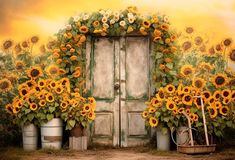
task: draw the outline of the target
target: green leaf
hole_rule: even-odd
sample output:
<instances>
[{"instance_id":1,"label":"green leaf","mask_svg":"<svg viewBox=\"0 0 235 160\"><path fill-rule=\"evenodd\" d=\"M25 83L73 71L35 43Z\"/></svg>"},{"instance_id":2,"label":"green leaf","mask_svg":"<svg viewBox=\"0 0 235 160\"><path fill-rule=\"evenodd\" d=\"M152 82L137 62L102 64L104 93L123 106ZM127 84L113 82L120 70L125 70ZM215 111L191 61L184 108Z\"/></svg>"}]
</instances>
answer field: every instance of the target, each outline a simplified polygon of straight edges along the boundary
<instances>
[{"instance_id":1,"label":"green leaf","mask_svg":"<svg viewBox=\"0 0 235 160\"><path fill-rule=\"evenodd\" d=\"M160 117L161 113L159 112L155 112L155 114L156 118Z\"/></svg>"},{"instance_id":2,"label":"green leaf","mask_svg":"<svg viewBox=\"0 0 235 160\"><path fill-rule=\"evenodd\" d=\"M173 69L173 63L167 63L166 65L169 69Z\"/></svg>"},{"instance_id":3,"label":"green leaf","mask_svg":"<svg viewBox=\"0 0 235 160\"><path fill-rule=\"evenodd\" d=\"M167 134L168 130L168 128L164 127L163 128L162 126L161 131L163 134Z\"/></svg>"},{"instance_id":4,"label":"green leaf","mask_svg":"<svg viewBox=\"0 0 235 160\"><path fill-rule=\"evenodd\" d=\"M33 114L29 114L28 113L27 118L30 122L33 120L34 116Z\"/></svg>"},{"instance_id":5,"label":"green leaf","mask_svg":"<svg viewBox=\"0 0 235 160\"><path fill-rule=\"evenodd\" d=\"M166 122L168 122L170 119L170 117L165 117L162 119Z\"/></svg>"},{"instance_id":6,"label":"green leaf","mask_svg":"<svg viewBox=\"0 0 235 160\"><path fill-rule=\"evenodd\" d=\"M46 116L48 121L52 120L54 117L54 115L53 114L49 114Z\"/></svg>"},{"instance_id":7,"label":"green leaf","mask_svg":"<svg viewBox=\"0 0 235 160\"><path fill-rule=\"evenodd\" d=\"M76 122L74 121L76 120L69 120L68 122L71 127L74 127Z\"/></svg>"},{"instance_id":8,"label":"green leaf","mask_svg":"<svg viewBox=\"0 0 235 160\"><path fill-rule=\"evenodd\" d=\"M31 110L30 109L26 109L25 112L25 114L27 114L31 112Z\"/></svg>"},{"instance_id":9,"label":"green leaf","mask_svg":"<svg viewBox=\"0 0 235 160\"><path fill-rule=\"evenodd\" d=\"M55 107L51 107L50 105L49 109L50 113L53 113L55 111Z\"/></svg>"},{"instance_id":10,"label":"green leaf","mask_svg":"<svg viewBox=\"0 0 235 160\"><path fill-rule=\"evenodd\" d=\"M232 127L233 124L232 121L227 121L226 124L228 127Z\"/></svg>"}]
</instances>

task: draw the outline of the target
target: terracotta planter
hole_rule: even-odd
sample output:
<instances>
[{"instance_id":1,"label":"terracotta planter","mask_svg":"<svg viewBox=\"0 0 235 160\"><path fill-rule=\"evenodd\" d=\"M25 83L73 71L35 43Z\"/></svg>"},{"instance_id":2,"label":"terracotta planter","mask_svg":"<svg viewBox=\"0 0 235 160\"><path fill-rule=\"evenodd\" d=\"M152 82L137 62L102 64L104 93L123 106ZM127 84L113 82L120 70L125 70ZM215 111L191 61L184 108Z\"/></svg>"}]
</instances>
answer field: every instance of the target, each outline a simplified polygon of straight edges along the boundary
<instances>
[{"instance_id":1,"label":"terracotta planter","mask_svg":"<svg viewBox=\"0 0 235 160\"><path fill-rule=\"evenodd\" d=\"M85 128L81 125L77 125L77 126L73 128L70 132L71 135L69 139L69 148L73 150L87 150L87 135L86 128Z\"/></svg>"},{"instance_id":2,"label":"terracotta planter","mask_svg":"<svg viewBox=\"0 0 235 160\"><path fill-rule=\"evenodd\" d=\"M78 125L75 127L70 131L71 137L80 137L88 135L86 133L86 127L85 129L82 125Z\"/></svg>"}]
</instances>

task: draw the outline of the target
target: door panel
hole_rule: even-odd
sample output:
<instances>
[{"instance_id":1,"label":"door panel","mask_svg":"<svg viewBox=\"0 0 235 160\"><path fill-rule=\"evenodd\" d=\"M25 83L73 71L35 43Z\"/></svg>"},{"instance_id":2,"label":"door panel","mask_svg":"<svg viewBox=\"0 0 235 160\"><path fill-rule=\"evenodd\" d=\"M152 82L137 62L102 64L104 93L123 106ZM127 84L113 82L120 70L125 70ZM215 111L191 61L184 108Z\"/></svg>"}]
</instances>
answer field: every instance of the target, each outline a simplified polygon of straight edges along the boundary
<instances>
[{"instance_id":1,"label":"door panel","mask_svg":"<svg viewBox=\"0 0 235 160\"><path fill-rule=\"evenodd\" d=\"M118 63L118 53L115 49L119 43L110 40L106 38L95 38L93 42L93 52L91 62L93 65L91 68L92 78L91 76L92 81L91 90L92 94L96 99L97 103L96 112L96 118L93 124L92 131L91 135L93 143L101 144L105 145L118 146L119 144L119 99L118 92L114 90L114 83L116 78L119 74Z\"/></svg>"}]
</instances>

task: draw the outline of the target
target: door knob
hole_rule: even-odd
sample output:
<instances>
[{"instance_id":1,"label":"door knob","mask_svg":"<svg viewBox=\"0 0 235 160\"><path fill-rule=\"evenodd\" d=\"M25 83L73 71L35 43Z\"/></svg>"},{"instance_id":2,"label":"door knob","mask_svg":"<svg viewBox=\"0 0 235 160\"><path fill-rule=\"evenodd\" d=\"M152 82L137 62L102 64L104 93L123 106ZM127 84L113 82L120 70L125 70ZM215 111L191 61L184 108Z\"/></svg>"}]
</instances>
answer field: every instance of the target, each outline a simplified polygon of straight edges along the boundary
<instances>
[{"instance_id":1,"label":"door knob","mask_svg":"<svg viewBox=\"0 0 235 160\"><path fill-rule=\"evenodd\" d=\"M115 84L114 87L115 90L117 90L121 87L120 86L119 84Z\"/></svg>"}]
</instances>

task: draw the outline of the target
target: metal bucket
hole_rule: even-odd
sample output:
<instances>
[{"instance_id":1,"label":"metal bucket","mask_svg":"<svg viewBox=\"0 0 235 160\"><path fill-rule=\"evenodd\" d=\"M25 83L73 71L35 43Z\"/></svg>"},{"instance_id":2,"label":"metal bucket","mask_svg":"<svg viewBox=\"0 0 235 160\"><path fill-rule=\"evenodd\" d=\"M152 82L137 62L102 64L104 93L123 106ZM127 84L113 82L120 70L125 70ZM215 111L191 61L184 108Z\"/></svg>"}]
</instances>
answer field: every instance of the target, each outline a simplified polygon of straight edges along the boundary
<instances>
[{"instance_id":1,"label":"metal bucket","mask_svg":"<svg viewBox=\"0 0 235 160\"><path fill-rule=\"evenodd\" d=\"M33 124L28 124L30 125L26 125L22 127L23 144L23 149L26 151L32 151L37 149L38 141L38 136L37 127Z\"/></svg>"}]
</instances>

